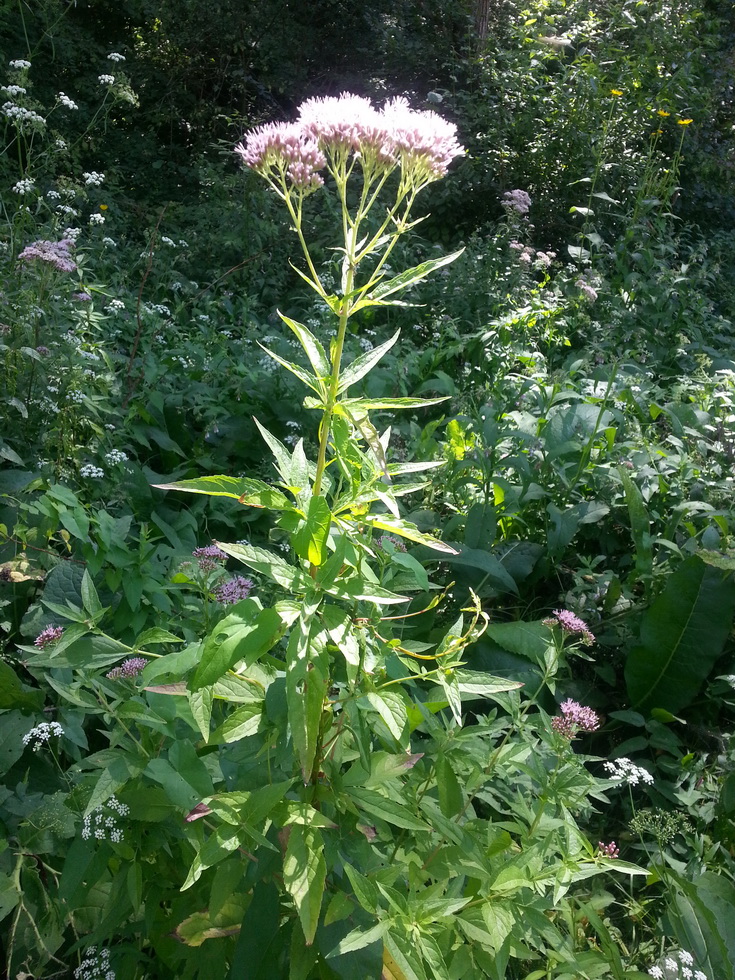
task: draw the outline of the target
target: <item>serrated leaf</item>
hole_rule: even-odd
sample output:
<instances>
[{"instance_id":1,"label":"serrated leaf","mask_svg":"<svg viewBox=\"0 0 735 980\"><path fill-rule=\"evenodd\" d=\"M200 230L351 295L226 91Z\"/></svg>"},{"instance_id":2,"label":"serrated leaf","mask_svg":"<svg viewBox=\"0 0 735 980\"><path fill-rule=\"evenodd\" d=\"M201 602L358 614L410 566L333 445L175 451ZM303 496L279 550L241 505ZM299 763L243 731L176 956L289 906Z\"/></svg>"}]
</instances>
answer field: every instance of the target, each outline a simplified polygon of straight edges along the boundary
<instances>
[{"instance_id":1,"label":"serrated leaf","mask_svg":"<svg viewBox=\"0 0 735 980\"><path fill-rule=\"evenodd\" d=\"M235 709L219 727L209 736L209 744L228 744L257 733L262 715L263 702L252 702Z\"/></svg>"},{"instance_id":2,"label":"serrated leaf","mask_svg":"<svg viewBox=\"0 0 735 980\"><path fill-rule=\"evenodd\" d=\"M321 719L328 682L329 656L326 647L327 632L315 617L319 604L319 599L307 597L297 624L291 633L287 651L286 688L289 718L294 747L300 766L304 784L309 783L317 749Z\"/></svg>"},{"instance_id":3,"label":"serrated leaf","mask_svg":"<svg viewBox=\"0 0 735 980\"><path fill-rule=\"evenodd\" d=\"M134 649L151 645L155 645L167 643L183 643L185 640L160 627L153 627L142 632L136 639Z\"/></svg>"},{"instance_id":4,"label":"serrated leaf","mask_svg":"<svg viewBox=\"0 0 735 980\"><path fill-rule=\"evenodd\" d=\"M95 587L89 572L85 569L81 584L81 591L83 607L88 614L95 619L102 611L102 606Z\"/></svg>"},{"instance_id":5,"label":"serrated leaf","mask_svg":"<svg viewBox=\"0 0 735 980\"><path fill-rule=\"evenodd\" d=\"M305 522L292 537L292 544L295 551L298 556L309 561L313 566L321 566L327 558L327 540L331 526L332 517L329 506L325 498L321 496L312 496L309 501Z\"/></svg>"},{"instance_id":6,"label":"serrated leaf","mask_svg":"<svg viewBox=\"0 0 735 980\"><path fill-rule=\"evenodd\" d=\"M414 816L408 808L374 791L355 787L350 787L349 796L358 807L371 815L403 829L418 831L429 831L431 828Z\"/></svg>"},{"instance_id":7,"label":"serrated leaf","mask_svg":"<svg viewBox=\"0 0 735 980\"><path fill-rule=\"evenodd\" d=\"M278 311L279 317L295 334L306 354L318 379L325 379L329 376L331 368L325 350L320 342L305 325L286 316Z\"/></svg>"},{"instance_id":8,"label":"serrated leaf","mask_svg":"<svg viewBox=\"0 0 735 980\"><path fill-rule=\"evenodd\" d=\"M384 919L368 929L357 927L345 936L326 956L326 960L361 949L381 939L392 925L392 919Z\"/></svg>"},{"instance_id":9,"label":"serrated leaf","mask_svg":"<svg viewBox=\"0 0 735 980\"><path fill-rule=\"evenodd\" d=\"M259 342L257 343L265 353L288 370L308 387L322 398L326 398L327 394L326 389L304 368L282 357Z\"/></svg>"},{"instance_id":10,"label":"serrated leaf","mask_svg":"<svg viewBox=\"0 0 735 980\"><path fill-rule=\"evenodd\" d=\"M423 280L436 270L453 262L463 254L464 247L456 252L427 261L407 270L392 278L379 284L366 299L373 300L382 300L386 297L409 287Z\"/></svg>"},{"instance_id":11,"label":"serrated leaf","mask_svg":"<svg viewBox=\"0 0 735 980\"><path fill-rule=\"evenodd\" d=\"M213 684L238 662L242 661L247 665L251 664L275 644L286 628L283 620L275 608L262 609L254 599L248 598L236 604L228 615L214 628L204 644L200 662L191 680L191 689L195 691L203 687Z\"/></svg>"},{"instance_id":12,"label":"serrated leaf","mask_svg":"<svg viewBox=\"0 0 735 980\"><path fill-rule=\"evenodd\" d=\"M214 543L223 551L247 565L255 571L266 576L284 588L294 593L302 592L307 588L308 580L304 573L273 553L250 545L231 544L218 541Z\"/></svg>"},{"instance_id":13,"label":"serrated leaf","mask_svg":"<svg viewBox=\"0 0 735 980\"><path fill-rule=\"evenodd\" d=\"M444 554L458 555L459 551L455 547L421 531L413 524L405 520L392 518L388 515L379 515L369 514L361 517L359 522L404 538L427 547Z\"/></svg>"}]
</instances>

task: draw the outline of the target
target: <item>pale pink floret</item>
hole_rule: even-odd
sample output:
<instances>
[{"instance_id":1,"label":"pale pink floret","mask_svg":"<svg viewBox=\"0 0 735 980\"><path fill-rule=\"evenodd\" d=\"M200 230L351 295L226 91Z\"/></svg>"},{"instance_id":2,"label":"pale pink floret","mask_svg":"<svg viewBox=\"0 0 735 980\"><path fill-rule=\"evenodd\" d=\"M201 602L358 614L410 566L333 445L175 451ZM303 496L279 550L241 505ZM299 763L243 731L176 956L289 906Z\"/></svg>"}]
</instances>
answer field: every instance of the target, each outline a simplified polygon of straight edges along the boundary
<instances>
[{"instance_id":1,"label":"pale pink floret","mask_svg":"<svg viewBox=\"0 0 735 980\"><path fill-rule=\"evenodd\" d=\"M308 99L299 109L299 123L310 136L318 141L322 148L351 150L365 158L372 154L378 162L395 163L395 147L391 129L382 116L367 99L343 92L340 96Z\"/></svg>"},{"instance_id":2,"label":"pale pink floret","mask_svg":"<svg viewBox=\"0 0 735 980\"><path fill-rule=\"evenodd\" d=\"M407 159L406 162L423 164L434 179L443 176L454 158L463 155L464 151L456 137L456 127L433 112L412 110L404 97L397 97L385 104L382 114L390 128L393 141L399 154Z\"/></svg>"},{"instance_id":3,"label":"pale pink floret","mask_svg":"<svg viewBox=\"0 0 735 980\"><path fill-rule=\"evenodd\" d=\"M263 175L269 175L273 170L277 171L285 167L289 177L296 186L306 189L312 189L324 182L317 171L326 165L326 160L316 141L306 133L299 124L289 123L271 123L258 127L246 135L244 142L236 146L236 151L242 158L245 164Z\"/></svg>"}]
</instances>

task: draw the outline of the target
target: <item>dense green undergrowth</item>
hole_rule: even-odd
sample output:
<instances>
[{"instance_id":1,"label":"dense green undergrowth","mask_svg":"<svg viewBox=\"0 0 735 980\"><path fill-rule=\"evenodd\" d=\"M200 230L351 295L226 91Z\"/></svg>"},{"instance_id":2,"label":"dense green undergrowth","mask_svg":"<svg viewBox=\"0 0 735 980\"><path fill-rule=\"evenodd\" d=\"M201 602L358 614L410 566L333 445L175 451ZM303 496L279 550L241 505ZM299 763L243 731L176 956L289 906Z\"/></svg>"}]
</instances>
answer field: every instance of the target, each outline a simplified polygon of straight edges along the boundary
<instances>
[{"instance_id":1,"label":"dense green undergrowth","mask_svg":"<svg viewBox=\"0 0 735 980\"><path fill-rule=\"evenodd\" d=\"M485 43L472 36L472 10L432 3L308 18L290 80L276 42L295 25L265 1L245 26L239 5L219 4L197 38L198 5L121 5L45 3L9 9L3 33L0 375L0 935L7 977L459 980L465 977L733 980L735 876L733 481L735 424L730 153L729 23L710 5L542 3L499 7ZM398 210L408 163L386 176L372 211L358 191L367 163L346 175L333 160L325 188L304 195L291 215L257 173L235 166L232 147L249 125L292 117L303 93L336 95L345 85L380 104L396 94L455 123L466 151L443 180L430 180L409 217ZM330 64L315 69L313 53L328 34L336 41ZM358 35L353 68L344 45Z\"/></svg>"}]
</instances>

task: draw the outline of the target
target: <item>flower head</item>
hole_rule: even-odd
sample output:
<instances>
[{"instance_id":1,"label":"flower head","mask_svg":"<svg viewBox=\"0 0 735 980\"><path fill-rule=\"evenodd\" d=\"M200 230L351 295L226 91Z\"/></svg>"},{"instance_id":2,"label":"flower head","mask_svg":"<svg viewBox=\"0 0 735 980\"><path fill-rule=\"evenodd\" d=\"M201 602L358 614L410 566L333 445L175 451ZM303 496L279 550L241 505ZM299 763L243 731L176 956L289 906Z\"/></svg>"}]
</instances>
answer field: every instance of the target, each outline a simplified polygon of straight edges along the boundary
<instances>
[{"instance_id":1,"label":"flower head","mask_svg":"<svg viewBox=\"0 0 735 980\"><path fill-rule=\"evenodd\" d=\"M147 665L148 661L144 658L140 657L133 657L125 659L119 666L114 668L105 675L109 679L113 680L124 679L129 679L137 677Z\"/></svg>"},{"instance_id":2,"label":"flower head","mask_svg":"<svg viewBox=\"0 0 735 980\"><path fill-rule=\"evenodd\" d=\"M658 109L660 110L657 110L657 114L662 117L668 117L671 113L667 111L662 109Z\"/></svg>"},{"instance_id":3,"label":"flower head","mask_svg":"<svg viewBox=\"0 0 735 980\"><path fill-rule=\"evenodd\" d=\"M623 94L622 90L617 89L613 88L612 90L611 88L611 94L616 97L622 96Z\"/></svg>"},{"instance_id":4,"label":"flower head","mask_svg":"<svg viewBox=\"0 0 735 980\"><path fill-rule=\"evenodd\" d=\"M26 746L33 743L33 751L36 752L53 737L60 737L64 735L64 731L61 725L55 721L49 723L43 722L29 730L23 737L23 744Z\"/></svg>"},{"instance_id":5,"label":"flower head","mask_svg":"<svg viewBox=\"0 0 735 980\"><path fill-rule=\"evenodd\" d=\"M39 240L24 248L18 257L20 261L27 262L35 260L50 264L60 271L71 272L76 271L77 265L71 257L70 250L75 246L71 239L64 238L57 242Z\"/></svg>"},{"instance_id":6,"label":"flower head","mask_svg":"<svg viewBox=\"0 0 735 980\"><path fill-rule=\"evenodd\" d=\"M225 604L234 604L248 597L254 586L253 581L242 576L236 576L218 586L213 592L215 599L219 602Z\"/></svg>"},{"instance_id":7,"label":"flower head","mask_svg":"<svg viewBox=\"0 0 735 980\"><path fill-rule=\"evenodd\" d=\"M532 201L528 193L520 188L514 190L505 192L501 202L503 207L509 215L514 213L521 216L525 216L529 213Z\"/></svg>"},{"instance_id":8,"label":"flower head","mask_svg":"<svg viewBox=\"0 0 735 980\"><path fill-rule=\"evenodd\" d=\"M326 165L326 160L317 143L300 125L291 123L269 123L252 130L236 148L244 163L263 176L287 175L293 185L305 192L315 189L324 182L318 171Z\"/></svg>"},{"instance_id":9,"label":"flower head","mask_svg":"<svg viewBox=\"0 0 735 980\"><path fill-rule=\"evenodd\" d=\"M43 649L50 645L55 643L60 639L64 632L64 628L60 626L48 626L36 637L34 644L38 649Z\"/></svg>"},{"instance_id":10,"label":"flower head","mask_svg":"<svg viewBox=\"0 0 735 980\"><path fill-rule=\"evenodd\" d=\"M214 570L220 564L226 562L229 556L216 545L209 545L194 549L192 556L197 559L199 567L202 571L207 572Z\"/></svg>"},{"instance_id":11,"label":"flower head","mask_svg":"<svg viewBox=\"0 0 735 980\"><path fill-rule=\"evenodd\" d=\"M581 635L582 641L585 645L591 645L595 640L594 635L584 621L573 613L567 610L553 610L553 617L543 621L548 625L556 625L560 626L564 633L571 635Z\"/></svg>"},{"instance_id":12,"label":"flower head","mask_svg":"<svg viewBox=\"0 0 735 980\"><path fill-rule=\"evenodd\" d=\"M677 125L686 126L690 125L694 120L691 118L687 118L685 119L681 119L677 120Z\"/></svg>"},{"instance_id":13,"label":"flower head","mask_svg":"<svg viewBox=\"0 0 735 980\"><path fill-rule=\"evenodd\" d=\"M630 759L626 757L622 757L616 760L604 763L604 768L608 771L610 779L617 781L624 781L631 785L636 785L642 781L648 784L654 784L654 778L647 769L634 765Z\"/></svg>"},{"instance_id":14,"label":"flower head","mask_svg":"<svg viewBox=\"0 0 735 980\"><path fill-rule=\"evenodd\" d=\"M619 857L619 848L614 841L607 843L601 842L598 843L598 851L600 856L614 859Z\"/></svg>"},{"instance_id":15,"label":"flower head","mask_svg":"<svg viewBox=\"0 0 735 980\"><path fill-rule=\"evenodd\" d=\"M570 698L560 704L562 714L552 719L552 728L566 738L571 739L579 732L594 732L600 727L600 718L591 708L582 705Z\"/></svg>"}]
</instances>

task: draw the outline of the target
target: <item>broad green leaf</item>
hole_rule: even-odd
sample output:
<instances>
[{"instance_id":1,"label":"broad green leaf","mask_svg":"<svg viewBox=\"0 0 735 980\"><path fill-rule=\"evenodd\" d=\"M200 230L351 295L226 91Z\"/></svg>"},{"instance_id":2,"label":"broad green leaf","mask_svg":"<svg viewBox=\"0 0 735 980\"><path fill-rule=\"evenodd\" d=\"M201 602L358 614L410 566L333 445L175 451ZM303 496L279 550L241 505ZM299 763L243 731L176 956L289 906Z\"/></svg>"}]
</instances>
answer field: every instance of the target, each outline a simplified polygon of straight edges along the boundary
<instances>
[{"instance_id":1,"label":"broad green leaf","mask_svg":"<svg viewBox=\"0 0 735 980\"><path fill-rule=\"evenodd\" d=\"M191 947L199 947L207 940L227 937L236 935L240 932L242 919L248 900L247 896L241 893L236 892L230 895L216 914L208 910L195 912L183 920L176 928L175 934L182 942Z\"/></svg>"},{"instance_id":2,"label":"broad green leaf","mask_svg":"<svg viewBox=\"0 0 735 980\"><path fill-rule=\"evenodd\" d=\"M504 649L525 657L535 663L541 665L545 664L548 650L554 646L553 638L548 626L544 625L542 621L517 621L509 623L491 623L487 626L486 635Z\"/></svg>"},{"instance_id":3,"label":"broad green leaf","mask_svg":"<svg viewBox=\"0 0 735 980\"><path fill-rule=\"evenodd\" d=\"M383 820L395 826L414 831L429 831L430 827L418 818L405 806L374 791L352 787L349 792L349 797L358 807L372 816Z\"/></svg>"},{"instance_id":4,"label":"broad green leaf","mask_svg":"<svg viewBox=\"0 0 735 980\"><path fill-rule=\"evenodd\" d=\"M735 905L735 887L729 878L708 870L691 881L676 873L671 871L676 887L670 890L669 905L667 914L675 935L682 948L692 952L697 967L709 977L716 977L725 980L735 980L735 932L733 928L733 909Z\"/></svg>"},{"instance_id":5,"label":"broad green leaf","mask_svg":"<svg viewBox=\"0 0 735 980\"><path fill-rule=\"evenodd\" d=\"M624 490L631 524L631 528L636 554L636 572L643 580L650 580L652 575L653 561L652 541L650 532L651 522L641 491L624 468L619 467L618 471Z\"/></svg>"},{"instance_id":6,"label":"broad green leaf","mask_svg":"<svg viewBox=\"0 0 735 980\"><path fill-rule=\"evenodd\" d=\"M645 613L640 628L640 644L629 651L625 669L625 678L632 709L639 710L661 707L674 714L692 702L721 654L732 624L735 607L735 583L731 575L704 563L696 555L688 559L669 577L666 588Z\"/></svg>"},{"instance_id":7,"label":"broad green leaf","mask_svg":"<svg viewBox=\"0 0 735 980\"><path fill-rule=\"evenodd\" d=\"M318 379L326 379L330 374L331 369L329 360L321 343L309 330L305 325L286 316L278 311L279 317L294 333L301 344Z\"/></svg>"},{"instance_id":8,"label":"broad green leaf","mask_svg":"<svg viewBox=\"0 0 735 980\"><path fill-rule=\"evenodd\" d=\"M11 666L4 661L0 661L0 710L4 710L16 708L26 712L36 712L41 711L46 697L42 691L33 689L24 685Z\"/></svg>"},{"instance_id":9,"label":"broad green leaf","mask_svg":"<svg viewBox=\"0 0 735 980\"><path fill-rule=\"evenodd\" d=\"M384 954L384 970L391 970L389 975L397 980L429 980L423 966L420 956L407 937L396 932L389 931L384 938L385 949Z\"/></svg>"},{"instance_id":10,"label":"broad green leaf","mask_svg":"<svg viewBox=\"0 0 735 980\"><path fill-rule=\"evenodd\" d=\"M290 476L291 468L291 454L283 443L274 436L254 417L253 419L260 432L262 437L273 453L275 460L275 465L278 472L285 484L290 485L292 481Z\"/></svg>"},{"instance_id":11,"label":"broad green leaf","mask_svg":"<svg viewBox=\"0 0 735 980\"><path fill-rule=\"evenodd\" d=\"M496 556L483 550L467 548L461 545L456 545L456 551L443 559L451 564L473 567L486 574L483 579L494 587L518 595L518 588L515 581L510 575Z\"/></svg>"},{"instance_id":12,"label":"broad green leaf","mask_svg":"<svg viewBox=\"0 0 735 980\"><path fill-rule=\"evenodd\" d=\"M248 598L236 604L225 618L215 626L210 635L205 641L200 662L191 680L191 689L195 691L203 687L213 684L238 662L243 660L247 667L274 645L286 629L286 625L276 609L270 608L263 610L254 599Z\"/></svg>"},{"instance_id":13,"label":"broad green leaf","mask_svg":"<svg viewBox=\"0 0 735 980\"><path fill-rule=\"evenodd\" d=\"M379 899L379 893L374 883L368 878L363 875L349 864L345 862L344 868L351 885L356 898L363 909L373 914L377 914Z\"/></svg>"},{"instance_id":14,"label":"broad green leaf","mask_svg":"<svg viewBox=\"0 0 735 980\"><path fill-rule=\"evenodd\" d=\"M408 719L406 705L402 697L397 693L390 691L384 692L370 692L366 694L366 699L378 714L395 740L404 748L408 748L407 738L408 734Z\"/></svg>"},{"instance_id":15,"label":"broad green leaf","mask_svg":"<svg viewBox=\"0 0 735 980\"><path fill-rule=\"evenodd\" d=\"M209 744L231 743L254 734L258 731L262 714L262 702L252 702L236 709L230 714L222 725L213 732L209 738Z\"/></svg>"},{"instance_id":16,"label":"broad green leaf","mask_svg":"<svg viewBox=\"0 0 735 980\"><path fill-rule=\"evenodd\" d=\"M485 696L516 689L523 686L522 682L512 681L486 673L478 671L457 669L455 673L460 692L466 694Z\"/></svg>"},{"instance_id":17,"label":"broad green leaf","mask_svg":"<svg viewBox=\"0 0 735 980\"><path fill-rule=\"evenodd\" d=\"M283 878L284 886L296 905L306 944L310 946L313 942L319 920L326 877L326 864L323 854L324 843L319 829L298 825L292 825L289 832L288 841L283 867Z\"/></svg>"},{"instance_id":18,"label":"broad green leaf","mask_svg":"<svg viewBox=\"0 0 735 980\"><path fill-rule=\"evenodd\" d=\"M384 919L368 929L357 927L349 933L327 954L326 959L337 957L363 948L381 939L389 929L392 923L390 919Z\"/></svg>"},{"instance_id":19,"label":"broad green leaf","mask_svg":"<svg viewBox=\"0 0 735 980\"><path fill-rule=\"evenodd\" d=\"M185 891L198 880L206 869L224 859L241 846L243 842L241 829L228 825L221 825L204 843L193 861L185 882L181 887L181 891Z\"/></svg>"},{"instance_id":20,"label":"broad green leaf","mask_svg":"<svg viewBox=\"0 0 735 980\"><path fill-rule=\"evenodd\" d=\"M722 553L704 549L700 549L696 554L703 561L708 564L726 571L735 571L735 554L731 553Z\"/></svg>"},{"instance_id":21,"label":"broad green leaf","mask_svg":"<svg viewBox=\"0 0 735 980\"><path fill-rule=\"evenodd\" d=\"M359 356L349 365L343 369L340 375L339 392L344 391L368 374L371 370L396 343L400 335L400 328L390 339Z\"/></svg>"},{"instance_id":22,"label":"broad green leaf","mask_svg":"<svg viewBox=\"0 0 735 980\"><path fill-rule=\"evenodd\" d=\"M373 300L382 300L386 297L407 288L424 279L434 271L453 262L462 255L464 247L456 252L427 261L405 271L387 281L381 282L371 293L368 299Z\"/></svg>"},{"instance_id":23,"label":"broad green leaf","mask_svg":"<svg viewBox=\"0 0 735 980\"><path fill-rule=\"evenodd\" d=\"M164 490L175 490L212 496L230 497L247 506L281 510L292 509L292 504L282 493L262 481L224 476L211 476L190 480L152 486Z\"/></svg>"},{"instance_id":24,"label":"broad green leaf","mask_svg":"<svg viewBox=\"0 0 735 980\"><path fill-rule=\"evenodd\" d=\"M420 408L436 405L448 400L449 396L429 399L410 397L382 398L356 398L344 399L335 406L335 412L342 412L352 418L367 415L370 411L379 410L388 410ZM305 403L310 399L305 399Z\"/></svg>"},{"instance_id":25,"label":"broad green leaf","mask_svg":"<svg viewBox=\"0 0 735 980\"><path fill-rule=\"evenodd\" d=\"M147 646L168 643L183 643L185 640L160 627L153 627L142 632L136 639L134 649L138 649Z\"/></svg>"},{"instance_id":26,"label":"broad green leaf","mask_svg":"<svg viewBox=\"0 0 735 980\"><path fill-rule=\"evenodd\" d=\"M345 600L361 600L368 601L378 604L398 604L410 601L408 597L398 595L370 582L356 578L343 582L336 582L329 586L324 585L325 591L329 594Z\"/></svg>"},{"instance_id":27,"label":"broad green leaf","mask_svg":"<svg viewBox=\"0 0 735 980\"><path fill-rule=\"evenodd\" d=\"M192 692L187 692L190 710L193 718L201 734L205 741L209 739L210 735L211 719L213 699L213 691L211 685Z\"/></svg>"},{"instance_id":28,"label":"broad green leaf","mask_svg":"<svg viewBox=\"0 0 735 980\"><path fill-rule=\"evenodd\" d=\"M308 505L305 523L292 537L292 545L297 555L316 566L322 565L327 558L327 540L331 526L332 517L329 506L325 498L321 496L312 496Z\"/></svg>"},{"instance_id":29,"label":"broad green leaf","mask_svg":"<svg viewBox=\"0 0 735 980\"><path fill-rule=\"evenodd\" d=\"M436 775L439 804L442 814L446 817L450 818L454 817L462 811L464 804L464 797L458 780L450 761L446 756L442 755L436 761Z\"/></svg>"}]
</instances>

